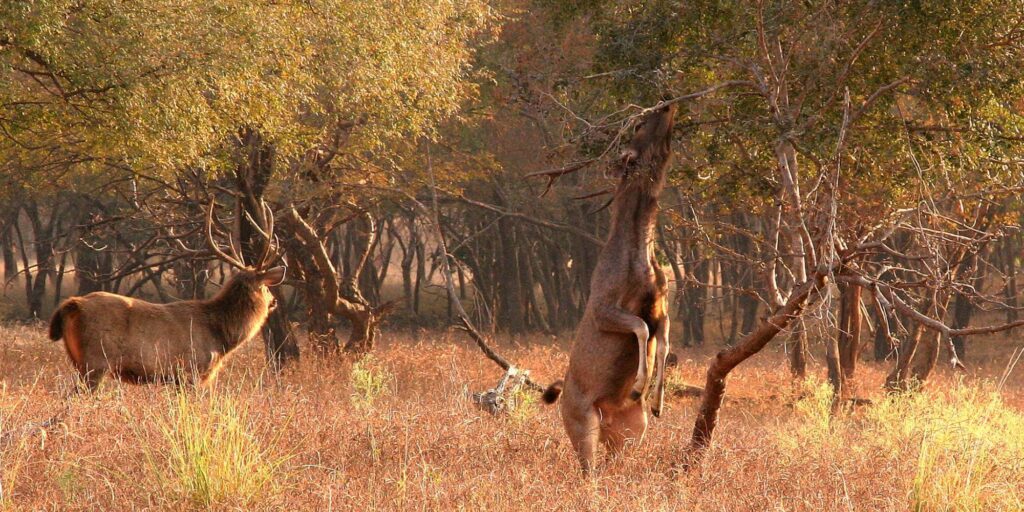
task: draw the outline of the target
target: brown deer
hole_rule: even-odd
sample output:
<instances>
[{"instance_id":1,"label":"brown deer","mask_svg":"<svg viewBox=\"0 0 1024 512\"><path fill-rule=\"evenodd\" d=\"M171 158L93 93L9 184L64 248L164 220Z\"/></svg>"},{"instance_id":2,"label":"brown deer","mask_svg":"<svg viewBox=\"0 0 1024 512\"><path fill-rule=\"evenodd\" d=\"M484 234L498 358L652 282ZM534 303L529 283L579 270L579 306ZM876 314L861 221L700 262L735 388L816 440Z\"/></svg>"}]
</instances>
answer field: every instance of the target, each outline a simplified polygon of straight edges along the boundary
<instances>
[{"instance_id":1,"label":"brown deer","mask_svg":"<svg viewBox=\"0 0 1024 512\"><path fill-rule=\"evenodd\" d=\"M212 299L204 300L187 300L163 304L156 304L112 293L96 292L65 300L54 313L50 322L49 337L55 341L63 338L69 358L86 386L94 391L107 372L122 381L135 383L192 381L195 377L205 384L212 381L228 355L255 335L276 303L268 287L280 284L285 278L286 267L265 268L278 255L272 253L273 214L264 204L264 229L251 220L266 239L262 257L256 267L248 267L232 248L233 257L225 254L213 239L213 201L205 217L207 241L214 254L238 270Z\"/></svg>"},{"instance_id":2,"label":"brown deer","mask_svg":"<svg viewBox=\"0 0 1024 512\"><path fill-rule=\"evenodd\" d=\"M664 372L668 349L667 282L654 254L654 232L658 209L658 197L664 187L666 171L671 159L671 136L677 107L669 104L641 117L631 140L622 153L616 171L618 181L611 204L611 228L592 275L590 296L576 334L565 379L552 385L544 393L544 402L553 403L563 394L561 410L565 428L585 473L590 473L594 463L596 443L601 441L612 455L620 453L627 443L641 441L647 426L646 401L651 373L656 371L652 414L660 416L664 401Z\"/></svg>"}]
</instances>

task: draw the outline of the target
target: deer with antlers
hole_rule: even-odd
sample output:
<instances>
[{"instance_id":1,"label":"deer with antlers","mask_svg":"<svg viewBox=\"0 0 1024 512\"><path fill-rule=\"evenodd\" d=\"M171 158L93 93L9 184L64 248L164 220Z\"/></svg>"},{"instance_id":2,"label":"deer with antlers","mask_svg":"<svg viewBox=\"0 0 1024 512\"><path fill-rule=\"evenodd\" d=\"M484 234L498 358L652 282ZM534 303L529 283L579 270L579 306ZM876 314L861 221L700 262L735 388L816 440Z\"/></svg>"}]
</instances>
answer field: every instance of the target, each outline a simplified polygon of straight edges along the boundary
<instances>
[{"instance_id":1,"label":"deer with antlers","mask_svg":"<svg viewBox=\"0 0 1024 512\"><path fill-rule=\"evenodd\" d=\"M261 227L252 217L247 218L265 239L262 257L254 267L247 266L229 242L232 256L220 249L213 237L214 205L212 200L206 215L206 238L213 254L238 270L210 300L187 300L163 304L156 304L130 297L104 292L96 292L65 300L55 312L50 322L49 337L55 341L63 338L70 360L87 388L94 391L107 373L122 381L134 383L199 381L205 384L212 381L228 355L256 334L276 304L269 287L283 283L286 267L267 268L279 256L274 249L272 210L264 204Z\"/></svg>"},{"instance_id":2,"label":"deer with antlers","mask_svg":"<svg viewBox=\"0 0 1024 512\"><path fill-rule=\"evenodd\" d=\"M544 392L544 401L552 403L562 396L561 409L564 425L585 474L593 468L597 441L603 442L610 454L618 454L628 443L641 441L647 427L646 398L654 372L654 401L651 407L654 416L660 416L664 401L664 372L668 349L667 282L654 254L654 232L658 209L658 197L664 186L671 155L671 135L677 105L669 104L641 116L636 125L636 130L614 170L618 180L611 203L611 229L597 261L591 282L591 292L576 337L565 379L552 385Z\"/></svg>"}]
</instances>

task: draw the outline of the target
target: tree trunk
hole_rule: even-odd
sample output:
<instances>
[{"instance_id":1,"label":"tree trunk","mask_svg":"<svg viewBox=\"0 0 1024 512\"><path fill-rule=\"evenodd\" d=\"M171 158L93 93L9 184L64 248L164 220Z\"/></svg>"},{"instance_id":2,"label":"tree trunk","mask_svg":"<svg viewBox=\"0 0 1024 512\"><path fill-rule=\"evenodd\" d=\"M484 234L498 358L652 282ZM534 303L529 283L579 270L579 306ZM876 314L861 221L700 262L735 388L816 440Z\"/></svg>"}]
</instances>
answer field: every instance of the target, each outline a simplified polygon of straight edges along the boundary
<instances>
[{"instance_id":1,"label":"tree trunk","mask_svg":"<svg viewBox=\"0 0 1024 512\"><path fill-rule=\"evenodd\" d=\"M520 270L519 253L516 240L516 230L512 220L505 218L498 222L498 237L500 245L496 255L498 259L498 281L499 295L498 328L511 333L520 333L526 329L525 314L525 298L520 277Z\"/></svg>"},{"instance_id":2,"label":"tree trunk","mask_svg":"<svg viewBox=\"0 0 1024 512\"><path fill-rule=\"evenodd\" d=\"M421 293L425 277L426 271L425 243L422 237L418 236L415 239L416 275L414 286L413 299L414 307L414 311L418 316L421 312Z\"/></svg>"},{"instance_id":3,"label":"tree trunk","mask_svg":"<svg viewBox=\"0 0 1024 512\"><path fill-rule=\"evenodd\" d=\"M796 321L796 325L787 343L787 350L789 358L790 371L793 378L801 380L806 377L806 368L807 364L806 360L807 352L807 332L802 320Z\"/></svg>"},{"instance_id":4,"label":"tree trunk","mask_svg":"<svg viewBox=\"0 0 1024 512\"><path fill-rule=\"evenodd\" d=\"M65 273L67 257L69 250L62 250L59 264L55 275L54 284L54 290L53 309L57 309L62 297L62 292L63 280Z\"/></svg>"},{"instance_id":5,"label":"tree trunk","mask_svg":"<svg viewBox=\"0 0 1024 512\"><path fill-rule=\"evenodd\" d=\"M359 356L369 352L373 348L379 324L390 309L391 304L372 308L358 291L358 275L350 275L339 281L337 271L323 242L316 232L294 207L286 212L285 219L295 236L289 239L290 252L301 272L300 278L305 284L306 300L312 311L329 310L331 315L339 316L348 320L351 326L350 336L344 347L345 351ZM357 262L352 268L357 269L362 265ZM362 215L369 216L369 212L363 211Z\"/></svg>"},{"instance_id":6,"label":"tree trunk","mask_svg":"<svg viewBox=\"0 0 1024 512\"><path fill-rule=\"evenodd\" d=\"M969 326L974 310L974 305L967 294L957 291L954 299L952 328L959 329ZM983 277L978 267L978 256L977 252L971 252L962 262L958 275L969 283L972 288L977 289L983 281ZM952 344L956 352L955 356L959 360L964 360L965 354L965 336L952 336Z\"/></svg>"},{"instance_id":7,"label":"tree trunk","mask_svg":"<svg viewBox=\"0 0 1024 512\"><path fill-rule=\"evenodd\" d=\"M14 279L18 275L19 271L18 261L14 249L14 239L12 235L14 228L14 223L18 222L18 214L20 207L16 208L12 208L12 212L8 217L3 224L3 228L0 232L0 253L2 253L4 268L4 277L5 281Z\"/></svg>"},{"instance_id":8,"label":"tree trunk","mask_svg":"<svg viewBox=\"0 0 1024 512\"><path fill-rule=\"evenodd\" d=\"M874 340L874 358L876 362L882 362L891 356L896 348L893 344L893 338L892 340L883 328L876 329ZM883 321L894 332L888 333L894 335L897 327L896 316L892 311L884 311L880 308L876 306L875 311L876 325L882 325ZM884 284L892 281L891 273L887 272L882 275L881 280ZM883 319L881 315L886 315Z\"/></svg>"},{"instance_id":9,"label":"tree trunk","mask_svg":"<svg viewBox=\"0 0 1024 512\"><path fill-rule=\"evenodd\" d=\"M832 412L835 413L844 398L844 384L845 378L843 374L841 351L838 339L835 336L826 340L826 358L828 379L833 392L832 403Z\"/></svg>"},{"instance_id":10,"label":"tree trunk","mask_svg":"<svg viewBox=\"0 0 1024 512\"><path fill-rule=\"evenodd\" d=\"M845 283L840 283L840 319L837 340L841 373L844 383L848 384L854 378L861 347L862 317L861 299L863 291L861 287Z\"/></svg>"},{"instance_id":11,"label":"tree trunk","mask_svg":"<svg viewBox=\"0 0 1024 512\"><path fill-rule=\"evenodd\" d=\"M684 261L682 273L691 277L678 285L682 287L682 300L677 314L682 324L683 337L682 342L683 346L701 346L704 342L704 327L707 286L703 280L708 280L708 261L700 256L692 246L688 251L687 261Z\"/></svg>"},{"instance_id":12,"label":"tree trunk","mask_svg":"<svg viewBox=\"0 0 1024 512\"><path fill-rule=\"evenodd\" d=\"M287 363L298 359L300 354L294 331L288 320L290 311L280 287L272 288L272 292L277 300L278 308L271 312L262 331L265 342L264 347L267 360L271 368L276 371L282 369Z\"/></svg>"},{"instance_id":13,"label":"tree trunk","mask_svg":"<svg viewBox=\"0 0 1024 512\"><path fill-rule=\"evenodd\" d=\"M916 323L912 334L899 346L897 361L893 370L886 379L885 388L891 391L907 391L915 388L924 382L934 368L937 361L940 338L938 334L927 329L921 323ZM945 297L939 297L938 305L932 297L926 301L922 310L934 318L942 318L945 314L949 299L948 293ZM913 364L916 359L917 365Z\"/></svg>"},{"instance_id":14,"label":"tree trunk","mask_svg":"<svg viewBox=\"0 0 1024 512\"><path fill-rule=\"evenodd\" d=\"M754 328L757 321L757 316L760 306L760 302L754 297L747 294L740 294L739 301L742 311L740 334L745 335L751 332Z\"/></svg>"},{"instance_id":15,"label":"tree trunk","mask_svg":"<svg viewBox=\"0 0 1024 512\"><path fill-rule=\"evenodd\" d=\"M32 227L35 251L36 267L35 276L30 286L26 286L29 314L30 318L44 318L43 305L47 280L52 278L54 273L53 254L53 234L56 223L57 211L51 212L51 217L47 223L43 222L37 204L33 201L29 201L25 208L26 215Z\"/></svg>"},{"instance_id":16,"label":"tree trunk","mask_svg":"<svg viewBox=\"0 0 1024 512\"><path fill-rule=\"evenodd\" d=\"M799 318L808 306L818 299L819 292L825 284L826 272L816 272L811 279L802 283L792 291L786 303L758 325L754 330L739 341L735 346L719 352L710 365L707 374L703 397L695 422L690 445L690 453L695 455L710 444L724 396L728 374L738 365L761 350L795 319Z\"/></svg>"},{"instance_id":17,"label":"tree trunk","mask_svg":"<svg viewBox=\"0 0 1024 512\"><path fill-rule=\"evenodd\" d=\"M911 374L911 382L915 385L923 385L936 367L940 351L940 344L941 338L939 333L935 331L929 330L923 338L923 343L918 353L916 362L913 366ZM950 299L950 295L946 292L944 297L940 298L941 302L936 309L934 318L942 319L946 313ZM908 383L904 387L906 390L912 383Z\"/></svg>"},{"instance_id":18,"label":"tree trunk","mask_svg":"<svg viewBox=\"0 0 1024 512\"><path fill-rule=\"evenodd\" d=\"M265 141L258 131L244 128L240 137L243 143L238 164L235 169L235 177L237 188L241 193L239 208L252 219L262 219L264 215L263 207L264 194L273 174L274 168L275 147ZM279 307L271 312L261 331L264 341L265 353L272 368L279 369L289 361L299 357L299 349L284 307ZM239 223L239 235L242 254L248 264L255 265L268 243L251 222L243 219ZM279 289L275 295L278 299L278 304L282 303Z\"/></svg>"}]
</instances>

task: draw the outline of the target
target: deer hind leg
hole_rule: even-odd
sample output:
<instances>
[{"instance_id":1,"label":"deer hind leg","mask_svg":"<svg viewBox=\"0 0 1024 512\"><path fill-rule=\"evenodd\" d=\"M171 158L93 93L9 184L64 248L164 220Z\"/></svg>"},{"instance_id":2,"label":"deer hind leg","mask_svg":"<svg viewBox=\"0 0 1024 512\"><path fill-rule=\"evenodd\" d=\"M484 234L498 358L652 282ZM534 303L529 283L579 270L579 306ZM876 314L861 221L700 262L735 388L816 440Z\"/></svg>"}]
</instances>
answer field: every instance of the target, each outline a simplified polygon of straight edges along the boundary
<instances>
[{"instance_id":1,"label":"deer hind leg","mask_svg":"<svg viewBox=\"0 0 1024 512\"><path fill-rule=\"evenodd\" d=\"M562 416L566 431L577 456L582 471L585 476L589 476L592 472L595 460L595 452L600 426L600 419L597 409L588 401L570 384L566 388L561 407Z\"/></svg>"},{"instance_id":2,"label":"deer hind leg","mask_svg":"<svg viewBox=\"0 0 1024 512\"><path fill-rule=\"evenodd\" d=\"M595 317L598 329L602 331L624 334L634 334L638 347L638 368L636 378L633 386L630 398L634 400L640 400L646 387L648 376L648 360L647 345L650 338L649 327L643 319L617 306L608 305L597 310Z\"/></svg>"},{"instance_id":3,"label":"deer hind leg","mask_svg":"<svg viewBox=\"0 0 1024 512\"><path fill-rule=\"evenodd\" d=\"M652 413L655 417L660 417L663 410L664 404L666 369L667 358L669 351L669 327L670 321L668 317L662 318L653 337L656 344L655 355L655 395L651 409Z\"/></svg>"},{"instance_id":4,"label":"deer hind leg","mask_svg":"<svg viewBox=\"0 0 1024 512\"><path fill-rule=\"evenodd\" d=\"M601 426L601 440L607 449L610 459L619 455L627 448L639 444L643 439L647 426L647 417L642 403L632 403L624 409L620 409L606 415L603 419Z\"/></svg>"}]
</instances>

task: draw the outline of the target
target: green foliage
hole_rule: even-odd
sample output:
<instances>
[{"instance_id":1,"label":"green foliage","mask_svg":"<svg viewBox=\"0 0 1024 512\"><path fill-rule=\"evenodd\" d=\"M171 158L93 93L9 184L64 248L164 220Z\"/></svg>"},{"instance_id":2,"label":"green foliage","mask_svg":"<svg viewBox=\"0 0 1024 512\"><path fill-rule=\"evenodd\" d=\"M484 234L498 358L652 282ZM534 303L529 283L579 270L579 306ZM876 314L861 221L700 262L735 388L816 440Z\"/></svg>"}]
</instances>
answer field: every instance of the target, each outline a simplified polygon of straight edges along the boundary
<instances>
[{"instance_id":1,"label":"green foliage","mask_svg":"<svg viewBox=\"0 0 1024 512\"><path fill-rule=\"evenodd\" d=\"M283 466L289 457L279 454L279 448L273 440L261 440L256 434L256 418L248 406L229 394L212 391L208 394L193 396L182 389L172 395L168 395L167 408L156 420L164 442L159 451L153 451L148 444L144 446L149 467L161 480L168 484L173 495L185 499L196 506L227 505L244 507L265 501L266 497L277 490ZM169 472L169 480L165 480L165 474Z\"/></svg>"},{"instance_id":2,"label":"green foliage","mask_svg":"<svg viewBox=\"0 0 1024 512\"><path fill-rule=\"evenodd\" d=\"M367 355L353 364L351 372L351 385L352 389L351 398L353 405L361 409L370 409L379 397L386 393L393 380L393 376L371 355Z\"/></svg>"},{"instance_id":3,"label":"green foliage","mask_svg":"<svg viewBox=\"0 0 1024 512\"><path fill-rule=\"evenodd\" d=\"M229 163L231 138L240 128L254 128L276 147L279 158L293 160L312 147L330 141L341 127L352 127L346 150L361 160L393 158L392 145L427 134L475 93L472 65L474 44L492 25L494 17L487 3L479 0L384 2L317 0L310 2L250 2L238 0L148 0L144 2L47 0L34 2L6 2L0 9L0 158L22 174L12 179L21 187L35 187L41 179L30 171L133 169L139 172L168 175L187 166L217 169Z\"/></svg>"},{"instance_id":4,"label":"green foliage","mask_svg":"<svg viewBox=\"0 0 1024 512\"><path fill-rule=\"evenodd\" d=\"M790 456L832 460L838 451L854 450L853 456L867 464L877 465L902 464L914 471L908 486L913 511L942 511L1019 510L1024 502L1024 416L1003 402L998 390L989 385L954 384L950 390L932 390L888 396L876 403L859 408L850 415L831 416L831 389L827 382L810 380L805 386L803 397L795 403L793 419L781 427L777 440L781 449Z\"/></svg>"},{"instance_id":5,"label":"green foliage","mask_svg":"<svg viewBox=\"0 0 1024 512\"><path fill-rule=\"evenodd\" d=\"M595 41L594 73L605 73L604 77L572 85L559 99L593 120L632 104L651 105L663 94L681 95L731 80L746 83L684 103L679 164L672 178L696 203L715 205L720 211L765 212L778 188L775 148L782 140L797 145L804 182L816 178L821 166L833 164L844 112L852 113L854 126L846 132L846 150L842 160L845 195L840 213L852 224L867 211L879 213L916 199L922 182L965 193L1013 177L1013 160L1021 158L1020 138L1024 131L1024 106L1020 102L1024 78L1019 62L1024 52L1024 42L1010 27L1024 17L1024 10L1019 2L801 2L785 0L772 2L659 0L655 1L586 2L559 9L560 15L587 19ZM786 101L776 105L770 97L776 93ZM851 97L849 110L843 100L847 90Z\"/></svg>"},{"instance_id":6,"label":"green foliage","mask_svg":"<svg viewBox=\"0 0 1024 512\"><path fill-rule=\"evenodd\" d=\"M537 414L539 404L537 392L524 386L520 386L506 397L505 409L508 413L510 418L516 423L523 423L531 419Z\"/></svg>"}]
</instances>

